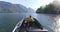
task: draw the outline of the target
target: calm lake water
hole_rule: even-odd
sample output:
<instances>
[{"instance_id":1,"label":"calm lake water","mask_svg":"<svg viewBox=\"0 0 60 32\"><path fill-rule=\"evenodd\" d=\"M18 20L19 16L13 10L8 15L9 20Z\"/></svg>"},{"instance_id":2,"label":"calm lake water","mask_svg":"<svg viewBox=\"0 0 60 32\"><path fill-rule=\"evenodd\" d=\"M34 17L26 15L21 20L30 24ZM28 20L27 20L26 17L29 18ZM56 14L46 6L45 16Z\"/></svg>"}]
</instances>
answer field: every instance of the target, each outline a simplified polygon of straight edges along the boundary
<instances>
[{"instance_id":1,"label":"calm lake water","mask_svg":"<svg viewBox=\"0 0 60 32\"><path fill-rule=\"evenodd\" d=\"M57 32L58 28L57 28L59 25L57 24L59 17L60 19L60 16L55 14L42 14L30 13L0 13L0 32L12 32L12 31L17 23L24 18L26 18L30 16L28 15L33 15L31 16L35 18L40 22L38 23L42 23L41 24L44 28L48 29L48 32ZM57 25L58 25L57 27L56 25ZM58 17L57 18L57 16L58 16ZM58 32L59 32L59 31L58 30Z\"/></svg>"}]
</instances>

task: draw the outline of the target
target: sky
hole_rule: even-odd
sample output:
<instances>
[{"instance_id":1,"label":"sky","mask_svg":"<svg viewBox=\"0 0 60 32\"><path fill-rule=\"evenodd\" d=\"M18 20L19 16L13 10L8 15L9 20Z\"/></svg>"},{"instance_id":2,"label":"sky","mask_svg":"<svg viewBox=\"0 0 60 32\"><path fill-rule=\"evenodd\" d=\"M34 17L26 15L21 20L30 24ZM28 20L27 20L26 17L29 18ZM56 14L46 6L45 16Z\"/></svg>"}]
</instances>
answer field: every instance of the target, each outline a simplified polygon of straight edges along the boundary
<instances>
[{"instance_id":1,"label":"sky","mask_svg":"<svg viewBox=\"0 0 60 32\"><path fill-rule=\"evenodd\" d=\"M35 10L37 10L37 8L40 8L38 7L43 6L48 5L48 4L53 2L55 0L0 0L1 1L12 2L10 3L17 4L23 4L21 5L28 7L26 8L30 7Z\"/></svg>"}]
</instances>

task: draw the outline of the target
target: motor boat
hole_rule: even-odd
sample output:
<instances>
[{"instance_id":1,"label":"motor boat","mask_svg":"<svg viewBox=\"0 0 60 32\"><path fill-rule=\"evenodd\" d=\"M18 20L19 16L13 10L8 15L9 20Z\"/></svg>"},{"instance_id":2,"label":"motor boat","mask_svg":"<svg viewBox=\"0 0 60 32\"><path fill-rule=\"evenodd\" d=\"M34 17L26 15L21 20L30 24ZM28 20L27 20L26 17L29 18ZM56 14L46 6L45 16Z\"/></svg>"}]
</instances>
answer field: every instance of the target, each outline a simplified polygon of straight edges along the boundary
<instances>
[{"instance_id":1,"label":"motor boat","mask_svg":"<svg viewBox=\"0 0 60 32\"><path fill-rule=\"evenodd\" d=\"M26 19L23 19L17 23L17 24L13 30L12 32L48 32L48 30L43 27L34 17L33 20L35 21L30 21L26 20L29 18L24 18Z\"/></svg>"}]
</instances>

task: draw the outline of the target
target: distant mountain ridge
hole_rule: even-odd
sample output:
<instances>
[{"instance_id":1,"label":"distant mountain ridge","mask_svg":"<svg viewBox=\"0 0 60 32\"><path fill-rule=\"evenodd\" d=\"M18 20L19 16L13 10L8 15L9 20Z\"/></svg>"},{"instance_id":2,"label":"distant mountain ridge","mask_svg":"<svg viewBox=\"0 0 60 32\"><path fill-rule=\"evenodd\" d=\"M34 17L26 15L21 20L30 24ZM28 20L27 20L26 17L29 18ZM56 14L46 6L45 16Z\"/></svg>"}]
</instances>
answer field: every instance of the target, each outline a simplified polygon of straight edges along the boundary
<instances>
[{"instance_id":1,"label":"distant mountain ridge","mask_svg":"<svg viewBox=\"0 0 60 32\"><path fill-rule=\"evenodd\" d=\"M34 13L35 12L31 7L30 9L25 7L26 6L24 6L20 4L13 4L8 2L0 1L0 13L32 13L30 12Z\"/></svg>"}]
</instances>

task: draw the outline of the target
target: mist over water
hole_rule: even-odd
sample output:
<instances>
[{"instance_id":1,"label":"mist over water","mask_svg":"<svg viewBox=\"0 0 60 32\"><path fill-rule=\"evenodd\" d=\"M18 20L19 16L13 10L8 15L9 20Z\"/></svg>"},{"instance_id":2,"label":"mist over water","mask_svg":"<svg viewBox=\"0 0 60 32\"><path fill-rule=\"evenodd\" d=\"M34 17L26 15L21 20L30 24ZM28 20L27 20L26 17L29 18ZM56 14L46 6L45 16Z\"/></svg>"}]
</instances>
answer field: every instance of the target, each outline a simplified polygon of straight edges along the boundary
<instances>
[{"instance_id":1,"label":"mist over water","mask_svg":"<svg viewBox=\"0 0 60 32\"><path fill-rule=\"evenodd\" d=\"M14 28L17 23L24 18L30 17L28 16L30 15L35 18L40 22L38 23L42 23L41 24L44 28L48 29L48 32L57 32L58 28L59 27L60 29L59 25L60 27L60 24L57 23L60 23L59 20L60 22L59 18L60 20L60 15L52 14L42 14L30 13L0 13L0 32L11 32ZM58 26L57 27L57 25L58 25Z\"/></svg>"}]
</instances>

